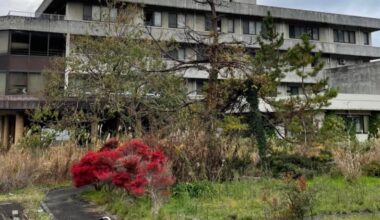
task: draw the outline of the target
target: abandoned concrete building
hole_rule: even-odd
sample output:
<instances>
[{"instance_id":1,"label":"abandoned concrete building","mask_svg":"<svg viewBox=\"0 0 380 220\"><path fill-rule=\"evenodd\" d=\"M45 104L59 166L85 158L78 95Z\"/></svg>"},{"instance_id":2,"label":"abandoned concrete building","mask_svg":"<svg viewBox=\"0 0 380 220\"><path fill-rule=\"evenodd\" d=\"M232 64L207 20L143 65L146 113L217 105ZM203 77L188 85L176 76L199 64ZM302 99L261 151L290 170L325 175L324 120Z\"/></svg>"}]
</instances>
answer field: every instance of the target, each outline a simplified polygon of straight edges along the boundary
<instances>
[{"instance_id":1,"label":"abandoned concrete building","mask_svg":"<svg viewBox=\"0 0 380 220\"><path fill-rule=\"evenodd\" d=\"M219 13L224 15L218 24L221 32L230 37L245 41L252 41L260 33L262 20L269 11L275 20L277 30L285 35L284 49L295 45L303 33L307 33L318 51L323 51L323 60L327 63L322 74L329 77L329 86L340 88L340 93L326 110L336 112L350 118L355 122L358 138L363 140L368 137L368 130L369 118L376 112L380 112L380 63L370 61L380 58L380 48L372 46L371 33L380 30L380 19L344 15L273 7L257 5L255 0L229 0L226 7L218 8ZM44 0L35 13L11 12L7 15L0 17L0 145L7 146L17 143L20 139L28 122L25 112L36 107L40 101L36 96L43 87L44 80L41 74L42 70L48 66L51 59L57 56L68 56L70 49L70 40L72 36L89 34L100 36L105 35L102 30L90 31L90 24L94 22L102 22L101 15L105 10L104 6L99 5L97 0ZM200 32L208 30L209 24L207 17L209 10L206 6L198 4L191 0L120 0L126 2L137 3L144 12L145 24L156 34L164 33L170 37L181 35L184 28L188 27ZM289 74L285 77L278 89L278 96L298 95L300 91L300 82L298 76ZM187 72L184 76L188 82L188 87L197 95L197 90L202 86L208 75L198 72ZM178 59L190 59L191 55L190 45L185 45L176 52ZM117 16L118 9L114 8L107 11L111 18Z\"/></svg>"}]
</instances>

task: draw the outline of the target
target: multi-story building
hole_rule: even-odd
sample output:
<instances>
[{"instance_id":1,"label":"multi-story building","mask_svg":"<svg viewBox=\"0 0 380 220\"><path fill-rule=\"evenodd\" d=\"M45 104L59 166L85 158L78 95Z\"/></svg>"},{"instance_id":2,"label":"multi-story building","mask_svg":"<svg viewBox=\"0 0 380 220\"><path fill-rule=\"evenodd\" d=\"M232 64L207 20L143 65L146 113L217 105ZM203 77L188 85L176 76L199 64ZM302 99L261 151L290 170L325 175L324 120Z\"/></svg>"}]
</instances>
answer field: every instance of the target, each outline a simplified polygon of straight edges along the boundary
<instances>
[{"instance_id":1,"label":"multi-story building","mask_svg":"<svg viewBox=\"0 0 380 220\"><path fill-rule=\"evenodd\" d=\"M239 40L253 43L261 30L261 22L269 10L275 21L277 31L283 33L285 39L284 50L300 42L300 36L304 33L308 34L317 51L322 51L326 69L320 77L330 77L330 87L341 87L341 92L326 111L334 111L351 119L355 122L359 139L367 139L369 119L374 112L380 111L380 88L379 63L369 62L380 57L380 49L371 45L371 33L380 30L380 19L344 15L257 5L255 0L230 0L217 9L221 17L218 25L225 41ZM102 36L108 33L100 28L93 28L93 23L100 23L105 12L111 19L117 17L118 8L108 9L96 0L44 0L35 13L12 12L0 18L0 143L7 146L18 141L28 123L25 116L25 111L35 108L40 102L35 96L43 87L42 70L48 66L51 59L56 56L66 56L70 50L70 39L75 35L87 35ZM189 43L183 38L184 28L206 33L210 29L209 8L205 5L196 3L192 0L119 0L122 2L137 3L144 15L144 21L140 21L149 27L153 35L176 39L182 46L176 53L177 59L196 59ZM287 74L278 89L278 96L296 95L300 93L300 79L294 74ZM207 74L197 71L187 71L184 75L188 82L189 87L197 96L197 91L202 87ZM313 83L314 79L310 79L309 83ZM258 45L252 45L253 50Z\"/></svg>"}]
</instances>

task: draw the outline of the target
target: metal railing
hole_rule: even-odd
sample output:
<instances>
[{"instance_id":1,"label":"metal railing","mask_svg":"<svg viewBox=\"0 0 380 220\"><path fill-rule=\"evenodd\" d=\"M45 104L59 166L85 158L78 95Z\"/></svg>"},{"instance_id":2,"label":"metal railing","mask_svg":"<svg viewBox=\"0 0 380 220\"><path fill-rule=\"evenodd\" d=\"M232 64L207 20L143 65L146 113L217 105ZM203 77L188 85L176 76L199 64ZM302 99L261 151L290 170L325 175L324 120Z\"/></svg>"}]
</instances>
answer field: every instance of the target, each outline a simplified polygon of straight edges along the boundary
<instances>
[{"instance_id":1,"label":"metal railing","mask_svg":"<svg viewBox=\"0 0 380 220\"><path fill-rule=\"evenodd\" d=\"M44 14L31 12L15 11L9 11L8 14L8 16L21 17L33 18L47 20L65 20L65 15L53 14Z\"/></svg>"}]
</instances>

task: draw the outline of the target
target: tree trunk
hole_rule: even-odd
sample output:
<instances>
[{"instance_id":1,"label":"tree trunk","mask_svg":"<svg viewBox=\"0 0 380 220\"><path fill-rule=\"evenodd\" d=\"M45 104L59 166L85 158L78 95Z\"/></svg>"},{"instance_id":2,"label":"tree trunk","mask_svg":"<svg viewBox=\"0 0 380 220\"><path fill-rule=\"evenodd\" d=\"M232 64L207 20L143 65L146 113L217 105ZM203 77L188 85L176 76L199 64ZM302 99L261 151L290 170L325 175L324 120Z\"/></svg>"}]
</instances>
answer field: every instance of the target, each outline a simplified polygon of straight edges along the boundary
<instances>
[{"instance_id":1,"label":"tree trunk","mask_svg":"<svg viewBox=\"0 0 380 220\"><path fill-rule=\"evenodd\" d=\"M259 109L259 102L258 89L254 87L253 82L248 80L247 85L247 89L246 94L248 104L249 102L250 110L247 117L248 121L249 127L254 136L255 136L259 151L260 158L265 161L267 147L267 143L264 123L262 114Z\"/></svg>"}]
</instances>

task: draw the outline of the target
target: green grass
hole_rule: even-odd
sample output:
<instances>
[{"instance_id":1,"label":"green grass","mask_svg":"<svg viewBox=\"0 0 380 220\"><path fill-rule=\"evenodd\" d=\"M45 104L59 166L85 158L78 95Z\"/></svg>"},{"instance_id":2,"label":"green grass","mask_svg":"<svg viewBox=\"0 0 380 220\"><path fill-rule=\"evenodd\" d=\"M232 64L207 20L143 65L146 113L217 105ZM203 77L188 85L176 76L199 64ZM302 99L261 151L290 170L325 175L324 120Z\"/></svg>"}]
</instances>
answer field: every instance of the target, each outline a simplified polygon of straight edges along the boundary
<instances>
[{"instance_id":1,"label":"green grass","mask_svg":"<svg viewBox=\"0 0 380 220\"><path fill-rule=\"evenodd\" d=\"M67 186L71 183L65 183L63 184L57 185L35 186L31 186L27 188L4 194L0 194L0 202L13 201L18 202L23 205L25 209L25 213L29 219L34 220L49 220L51 219L49 215L41 210L40 203L44 198L46 194L50 189L55 188L61 186Z\"/></svg>"},{"instance_id":2,"label":"green grass","mask_svg":"<svg viewBox=\"0 0 380 220\"><path fill-rule=\"evenodd\" d=\"M272 213L274 209L284 203L283 187L284 183L280 180L274 179L263 179L256 181L245 181L222 183L212 183L206 182L195 184L181 184L175 187L175 193L165 204L162 208L159 215L159 219L232 219L236 217L239 219L265 219L265 217ZM348 183L341 178L319 177L308 182L310 189L316 191L313 213L317 215L325 215L366 212L375 213L380 210L380 178L361 177L356 183ZM145 197L134 202L125 198L121 192L116 192L110 193L102 191L89 191L84 194L84 198L105 206L109 210L123 219L152 219L150 212L150 203ZM372 215L350 218L335 218L338 219L374 219Z\"/></svg>"}]
</instances>

